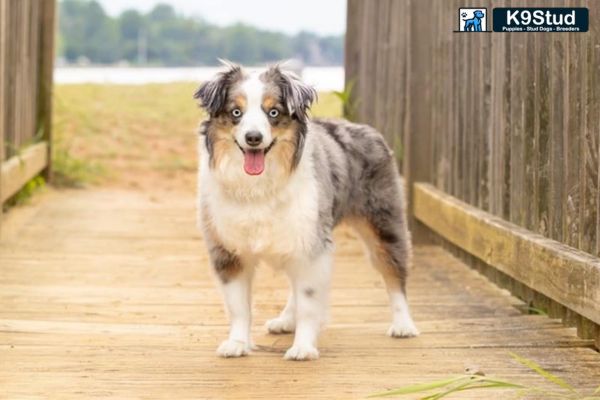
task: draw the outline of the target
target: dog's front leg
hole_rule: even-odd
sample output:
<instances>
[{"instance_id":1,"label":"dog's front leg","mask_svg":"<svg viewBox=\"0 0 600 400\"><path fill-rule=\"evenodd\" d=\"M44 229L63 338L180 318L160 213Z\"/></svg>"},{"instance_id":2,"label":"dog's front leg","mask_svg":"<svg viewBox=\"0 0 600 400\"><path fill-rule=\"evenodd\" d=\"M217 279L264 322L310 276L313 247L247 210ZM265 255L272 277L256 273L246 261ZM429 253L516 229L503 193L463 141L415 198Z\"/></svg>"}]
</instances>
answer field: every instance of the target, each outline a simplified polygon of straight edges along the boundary
<instances>
[{"instance_id":1,"label":"dog's front leg","mask_svg":"<svg viewBox=\"0 0 600 400\"><path fill-rule=\"evenodd\" d=\"M234 276L222 282L222 290L227 311L229 316L230 324L230 330L228 339L222 342L217 351L218 355L225 357L240 357L248 354L252 348L251 333L251 292L252 280L254 269L251 267L243 267Z\"/></svg>"},{"instance_id":2,"label":"dog's front leg","mask_svg":"<svg viewBox=\"0 0 600 400\"><path fill-rule=\"evenodd\" d=\"M321 327L326 321L328 313L329 291L332 263L331 249L327 249L315 258L305 258L292 263L288 268L296 303L296 327L293 345L285 354L284 358L290 360L310 360L319 358L319 352L316 347L319 332Z\"/></svg>"}]
</instances>

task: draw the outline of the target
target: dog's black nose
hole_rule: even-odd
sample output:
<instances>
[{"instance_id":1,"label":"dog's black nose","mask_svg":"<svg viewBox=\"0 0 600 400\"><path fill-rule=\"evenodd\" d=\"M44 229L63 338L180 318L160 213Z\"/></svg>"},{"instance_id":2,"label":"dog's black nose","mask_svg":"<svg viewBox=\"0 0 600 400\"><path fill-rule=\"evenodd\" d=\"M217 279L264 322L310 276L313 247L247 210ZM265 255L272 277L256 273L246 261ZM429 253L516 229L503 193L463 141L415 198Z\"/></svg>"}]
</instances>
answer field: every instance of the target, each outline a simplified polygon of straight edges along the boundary
<instances>
[{"instance_id":1,"label":"dog's black nose","mask_svg":"<svg viewBox=\"0 0 600 400\"><path fill-rule=\"evenodd\" d=\"M245 138L247 144L253 147L255 147L261 144L263 139L263 137L261 133L257 131L251 131L246 133Z\"/></svg>"}]
</instances>

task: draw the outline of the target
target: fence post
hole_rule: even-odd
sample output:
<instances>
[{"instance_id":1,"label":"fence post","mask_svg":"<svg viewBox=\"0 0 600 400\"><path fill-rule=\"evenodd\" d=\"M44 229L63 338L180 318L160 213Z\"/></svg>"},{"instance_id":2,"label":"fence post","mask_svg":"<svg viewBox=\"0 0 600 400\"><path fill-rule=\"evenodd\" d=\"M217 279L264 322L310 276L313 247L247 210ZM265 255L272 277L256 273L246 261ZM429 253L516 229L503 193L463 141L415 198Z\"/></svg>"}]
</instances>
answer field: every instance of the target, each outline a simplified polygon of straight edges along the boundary
<instances>
[{"instance_id":1,"label":"fence post","mask_svg":"<svg viewBox=\"0 0 600 400\"><path fill-rule=\"evenodd\" d=\"M0 167L5 158L4 142L5 130L5 107L6 103L5 88L5 74L6 54L7 42L6 37L7 15L7 0L0 0ZM3 205L0 201L0 229L2 224ZM2 197L2 175L0 172L0 200Z\"/></svg>"},{"instance_id":2,"label":"fence post","mask_svg":"<svg viewBox=\"0 0 600 400\"><path fill-rule=\"evenodd\" d=\"M404 132L404 140L403 171L405 179L408 206L407 210L410 230L415 243L426 243L430 241L430 234L428 229L419 221L414 216L413 194L414 190L413 183L421 181L430 182L432 169L431 94L430 83L432 48L432 31L428 22L430 15L430 2L424 1L411 0L409 7L410 19L409 17L408 42L406 57L408 68L407 91L406 103L407 107L407 115Z\"/></svg>"},{"instance_id":3,"label":"fence post","mask_svg":"<svg viewBox=\"0 0 600 400\"><path fill-rule=\"evenodd\" d=\"M56 18L55 20L56 8L56 0L44 0L41 15L41 32L39 58L40 71L39 80L38 115L38 128L43 128L43 140L47 141L48 147L48 152L47 165L43 172L43 176L47 180L51 179L52 153L52 104L53 74L55 51L54 46L55 42Z\"/></svg>"}]
</instances>

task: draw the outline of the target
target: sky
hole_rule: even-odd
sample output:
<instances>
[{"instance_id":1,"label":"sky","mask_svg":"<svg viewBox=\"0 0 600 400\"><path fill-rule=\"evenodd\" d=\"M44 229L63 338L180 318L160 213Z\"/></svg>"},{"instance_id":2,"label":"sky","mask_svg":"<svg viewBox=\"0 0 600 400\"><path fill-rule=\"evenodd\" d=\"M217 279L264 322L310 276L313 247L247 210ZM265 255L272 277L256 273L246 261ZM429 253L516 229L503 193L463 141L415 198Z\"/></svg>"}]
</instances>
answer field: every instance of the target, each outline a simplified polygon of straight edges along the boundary
<instances>
[{"instance_id":1,"label":"sky","mask_svg":"<svg viewBox=\"0 0 600 400\"><path fill-rule=\"evenodd\" d=\"M145 12L151 9L158 3L166 3L172 5L178 12L188 16L200 16L208 22L219 25L228 25L240 22L263 29L293 34L303 30L314 32L323 35L337 35L345 33L346 0L202 0L96 0L101 3L107 13L113 16L117 15L124 10L132 8Z\"/></svg>"}]
</instances>

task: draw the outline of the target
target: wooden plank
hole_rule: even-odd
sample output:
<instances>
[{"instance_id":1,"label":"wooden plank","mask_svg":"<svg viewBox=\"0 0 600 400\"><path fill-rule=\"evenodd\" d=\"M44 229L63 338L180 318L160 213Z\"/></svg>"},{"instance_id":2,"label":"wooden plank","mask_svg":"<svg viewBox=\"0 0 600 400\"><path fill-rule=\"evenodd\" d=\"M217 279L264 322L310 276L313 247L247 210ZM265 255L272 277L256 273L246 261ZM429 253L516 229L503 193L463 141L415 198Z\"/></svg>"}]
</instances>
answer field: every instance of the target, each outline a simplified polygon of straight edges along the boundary
<instances>
[{"instance_id":1,"label":"wooden plank","mask_svg":"<svg viewBox=\"0 0 600 400\"><path fill-rule=\"evenodd\" d=\"M555 240L562 241L565 236L565 228L563 224L563 218L566 202L565 161L565 140L568 136L566 120L568 120L568 56L568 45L567 36L554 34L551 38L551 71L550 81L551 85L550 112L550 118L552 122L550 125L551 143L550 163L551 167L550 182L549 237Z\"/></svg>"},{"instance_id":2,"label":"wooden plank","mask_svg":"<svg viewBox=\"0 0 600 400\"><path fill-rule=\"evenodd\" d=\"M478 203L478 207L489 211L490 197L490 186L489 175L490 161L492 149L492 99L492 59L491 55L492 49L492 35L484 35L480 38L482 50L480 61L480 67L482 72L481 83L481 100L482 107L480 119L481 145L478 153L479 159L477 168L478 172L477 177L478 181L477 190L479 199ZM491 2L487 2L488 13L492 11Z\"/></svg>"},{"instance_id":3,"label":"wooden plank","mask_svg":"<svg viewBox=\"0 0 600 400\"><path fill-rule=\"evenodd\" d=\"M403 139L402 135L404 131L403 126L405 115L406 72L407 60L405 56L406 35L403 20L406 16L406 10L407 6L406 2L391 1L390 6L390 18L392 18L390 25L390 61L387 67L387 108L386 119L387 123L386 128L392 138L391 146L394 151L396 161L400 170L402 170L403 150Z\"/></svg>"},{"instance_id":4,"label":"wooden plank","mask_svg":"<svg viewBox=\"0 0 600 400\"><path fill-rule=\"evenodd\" d=\"M260 267L255 281L253 337L261 347L244 359L219 359L213 352L228 330L219 292L215 286L201 238L195 229L193 196L96 188L55 192L49 200L37 205L20 207L9 213L10 231L0 240L0 338L2 395L8 398L139 398L149 395L168 398L237 398L241 399L362 397L389 388L463 373L466 365L477 364L486 374L543 387L543 377L511 360L509 350L534 360L580 389L594 389L600 379L600 361L589 340L577 339L574 330L544 316L523 314L515 308L522 303L437 246L417 246L408 285L413 314L422 333L417 339L395 340L384 336L389 321L386 294L378 275L367 263L360 243L349 229L342 227L335 232L336 253L332 289L332 320L320 338L321 359L315 362L291 364L281 359L283 351L291 344L292 335L268 335L261 324L280 310L288 290L285 276ZM512 391L486 391L483 395L497 399L515 398ZM459 398L482 399L482 392L475 392Z\"/></svg>"},{"instance_id":5,"label":"wooden plank","mask_svg":"<svg viewBox=\"0 0 600 400\"><path fill-rule=\"evenodd\" d=\"M415 216L434 231L451 242L528 286L595 322L600 324L600 259L556 241L541 236L464 203L444 193L425 183L417 183L414 190Z\"/></svg>"},{"instance_id":6,"label":"wooden plank","mask_svg":"<svg viewBox=\"0 0 600 400\"><path fill-rule=\"evenodd\" d=\"M2 163L5 158L5 147L6 125L6 106L7 102L6 91L6 76L7 54L7 41L6 34L8 14L8 2L5 0L0 0L0 163ZM3 211L0 206L0 230L2 227ZM2 198L2 178L0 173L0 198Z\"/></svg>"},{"instance_id":7,"label":"wooden plank","mask_svg":"<svg viewBox=\"0 0 600 400\"><path fill-rule=\"evenodd\" d=\"M397 61L401 66L399 79L394 79L394 85L397 95L397 105L394 111L395 117L394 124L396 131L396 140L394 150L399 153L396 157L405 176L406 172L404 168L406 156L408 152L406 138L406 132L409 127L409 103L408 98L410 93L409 76L410 44L410 4L407 2L400 2L400 6L394 8L395 14L401 22L400 32L399 51L397 55Z\"/></svg>"},{"instance_id":8,"label":"wooden plank","mask_svg":"<svg viewBox=\"0 0 600 400\"><path fill-rule=\"evenodd\" d=\"M2 203L12 196L26 184L30 180L42 171L47 166L48 146L46 142L40 142L27 148L20 155L14 156L1 164L0 174L2 187L1 192L0 203Z\"/></svg>"},{"instance_id":9,"label":"wooden plank","mask_svg":"<svg viewBox=\"0 0 600 400\"><path fill-rule=\"evenodd\" d=\"M43 139L48 143L47 150L47 164L43 174L48 181L51 177L52 147L52 102L53 76L55 53L56 9L56 0L46 0L42 2L41 17L39 60L38 58L39 68L38 109L37 119L40 125L36 129L43 129Z\"/></svg>"},{"instance_id":10,"label":"wooden plank","mask_svg":"<svg viewBox=\"0 0 600 400\"><path fill-rule=\"evenodd\" d=\"M408 108L408 126L404 134L404 143L405 149L403 170L405 175L408 204L408 212L409 224L415 243L427 242L427 232L413 217L412 192L413 188L412 183L418 181L430 181L432 173L431 144L432 135L430 114L431 104L430 72L428 67L430 62L433 31L428 28L427 21L429 13L425 12L428 8L424 2L410 2L410 26L409 45L410 53L408 77Z\"/></svg>"},{"instance_id":11,"label":"wooden plank","mask_svg":"<svg viewBox=\"0 0 600 400\"><path fill-rule=\"evenodd\" d=\"M583 183L585 191L582 198L584 202L582 249L600 257L600 165L599 161L600 153L600 107L600 24L592 24L590 28L590 34L588 38L587 80L585 84L587 91L587 119L584 146L585 161ZM600 7L591 7L590 12L590 20L600 20Z\"/></svg>"},{"instance_id":12,"label":"wooden plank","mask_svg":"<svg viewBox=\"0 0 600 400\"><path fill-rule=\"evenodd\" d=\"M522 226L530 230L534 230L537 223L536 216L538 215L537 208L537 199L539 195L537 183L537 167L538 163L537 138L537 133L535 130L535 122L536 114L535 110L536 76L536 70L539 66L539 62L535 58L535 35L525 35L526 39L524 45L524 59L528 60L523 67L524 71L522 80L523 100L522 110L523 114L523 168L522 166L524 184L524 188L523 192L525 201L523 205Z\"/></svg>"},{"instance_id":13,"label":"wooden plank","mask_svg":"<svg viewBox=\"0 0 600 400\"><path fill-rule=\"evenodd\" d=\"M348 88L351 82L354 86L351 93L351 104L358 106L358 100L357 93L359 92L358 83L361 62L360 59L360 19L362 7L360 0L348 0L347 5L347 20L345 40L344 62L345 80L345 88ZM358 115L349 115L351 110L345 104L344 117L351 119L356 119ZM354 114L358 113L359 109L353 109Z\"/></svg>"},{"instance_id":14,"label":"wooden plank","mask_svg":"<svg viewBox=\"0 0 600 400\"><path fill-rule=\"evenodd\" d=\"M538 162L535 168L537 172L537 191L538 195L536 199L537 205L537 225L533 230L545 236L549 236L550 212L550 194L551 160L550 154L551 150L550 133L551 129L550 112L550 53L549 49L550 45L550 35L535 35L535 42L536 48L535 55L539 65L536 70L535 101L535 132L536 138L535 140L538 157Z\"/></svg>"}]
</instances>

